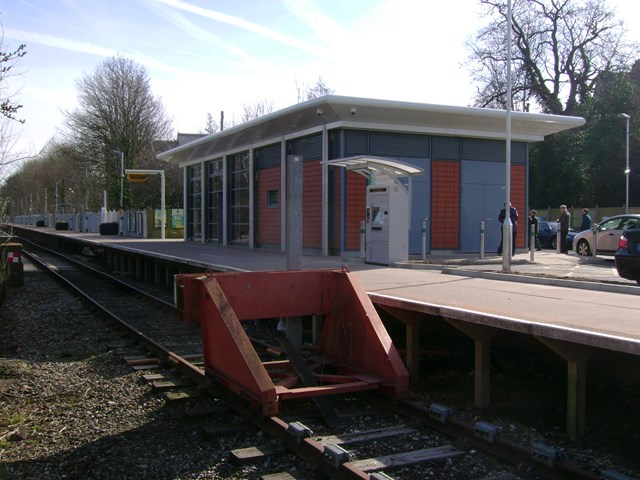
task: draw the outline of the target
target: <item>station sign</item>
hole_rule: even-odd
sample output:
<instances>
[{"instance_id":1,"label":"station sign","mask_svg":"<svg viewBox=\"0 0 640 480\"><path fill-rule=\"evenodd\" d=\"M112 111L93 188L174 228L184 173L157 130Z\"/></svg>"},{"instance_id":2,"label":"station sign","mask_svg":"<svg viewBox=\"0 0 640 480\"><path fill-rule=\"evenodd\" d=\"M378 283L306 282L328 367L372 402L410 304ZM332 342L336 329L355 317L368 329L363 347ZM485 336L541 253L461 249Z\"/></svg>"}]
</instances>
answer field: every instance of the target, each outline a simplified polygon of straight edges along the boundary
<instances>
[{"instance_id":1,"label":"station sign","mask_svg":"<svg viewBox=\"0 0 640 480\"><path fill-rule=\"evenodd\" d=\"M128 173L127 175L127 179L129 182L136 183L142 183L147 181L149 176L149 174L143 173Z\"/></svg>"}]
</instances>

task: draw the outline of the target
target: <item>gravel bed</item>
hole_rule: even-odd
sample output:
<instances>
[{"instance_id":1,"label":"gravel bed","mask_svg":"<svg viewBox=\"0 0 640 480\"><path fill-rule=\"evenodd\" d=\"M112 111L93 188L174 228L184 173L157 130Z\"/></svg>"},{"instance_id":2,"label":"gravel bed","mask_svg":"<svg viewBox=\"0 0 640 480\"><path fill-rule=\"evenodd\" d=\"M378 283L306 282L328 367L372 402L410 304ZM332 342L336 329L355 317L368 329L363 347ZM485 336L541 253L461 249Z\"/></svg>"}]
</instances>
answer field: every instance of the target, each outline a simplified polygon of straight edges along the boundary
<instances>
[{"instance_id":1,"label":"gravel bed","mask_svg":"<svg viewBox=\"0 0 640 480\"><path fill-rule=\"evenodd\" d=\"M123 362L121 347L129 341L105 323L87 315L83 304L65 294L51 279L40 273L25 273L25 288L13 290L0 309L0 479L237 479L258 478L255 467L237 468L228 463L229 449L266 443L261 433L254 430L206 441L202 437L202 425L233 421L232 413L219 418L192 418L187 412L213 404L213 399L202 397L176 402L168 401L142 378L143 372L135 372ZM270 461L268 471L294 470L302 468L291 454Z\"/></svg>"},{"instance_id":2,"label":"gravel bed","mask_svg":"<svg viewBox=\"0 0 640 480\"><path fill-rule=\"evenodd\" d=\"M293 455L276 456L257 466L237 467L228 462L229 449L269 443L261 432L252 430L207 441L202 436L202 426L239 421L231 412L205 417L195 417L187 413L214 404L215 400L203 395L179 402L169 402L142 378L143 372L135 372L122 360L123 352L135 353L136 347L107 324L96 320L80 301L72 299L43 273L25 273L25 288L13 290L0 309L0 480L41 478L52 479L251 479L270 472L311 472L312 468ZM470 449L463 464L455 460L389 472L397 478L472 479L489 478L510 470ZM496 424L504 434L525 444L538 440L563 440L559 432L539 431L516 421L506 423L484 416L480 419L469 405L471 379L464 379L464 400L431 392L425 399L442 402L455 408L461 419L471 422L483 420ZM594 470L611 469L631 475L614 456L559 443L570 457L592 465ZM365 417L349 425L349 432L373 429L371 417ZM423 433L416 433L413 440L428 447L431 440ZM392 449L402 450L402 441L385 442ZM357 446L354 451L367 456L367 446ZM389 423L404 423L398 417ZM437 381L442 385L446 388L447 381Z\"/></svg>"}]
</instances>

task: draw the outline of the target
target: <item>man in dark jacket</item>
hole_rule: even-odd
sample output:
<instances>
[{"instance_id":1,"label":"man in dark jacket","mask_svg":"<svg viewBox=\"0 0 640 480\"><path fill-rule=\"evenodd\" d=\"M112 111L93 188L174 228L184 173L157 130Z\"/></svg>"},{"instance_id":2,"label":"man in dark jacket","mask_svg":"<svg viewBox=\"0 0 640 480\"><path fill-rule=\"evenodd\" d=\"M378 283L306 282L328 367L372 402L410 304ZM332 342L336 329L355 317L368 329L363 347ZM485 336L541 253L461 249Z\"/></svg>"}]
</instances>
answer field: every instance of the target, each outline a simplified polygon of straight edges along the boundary
<instances>
[{"instance_id":1,"label":"man in dark jacket","mask_svg":"<svg viewBox=\"0 0 640 480\"><path fill-rule=\"evenodd\" d=\"M590 217L588 208L584 208L580 231L591 230L592 222L592 218Z\"/></svg>"},{"instance_id":2,"label":"man in dark jacket","mask_svg":"<svg viewBox=\"0 0 640 480\"><path fill-rule=\"evenodd\" d=\"M568 254L568 249L567 236L569 229L571 216L567 209L566 205L560 205L560 216L558 220L560 227L560 253Z\"/></svg>"},{"instance_id":3,"label":"man in dark jacket","mask_svg":"<svg viewBox=\"0 0 640 480\"><path fill-rule=\"evenodd\" d=\"M511 221L512 225L512 244L511 255L515 254L516 245L517 227L517 223L519 216L516 208L509 203L509 217ZM506 216L505 207L500 212L498 217L501 225L501 239L500 244L498 248L498 255L502 255L503 243L503 237L502 226L504 222Z\"/></svg>"}]
</instances>

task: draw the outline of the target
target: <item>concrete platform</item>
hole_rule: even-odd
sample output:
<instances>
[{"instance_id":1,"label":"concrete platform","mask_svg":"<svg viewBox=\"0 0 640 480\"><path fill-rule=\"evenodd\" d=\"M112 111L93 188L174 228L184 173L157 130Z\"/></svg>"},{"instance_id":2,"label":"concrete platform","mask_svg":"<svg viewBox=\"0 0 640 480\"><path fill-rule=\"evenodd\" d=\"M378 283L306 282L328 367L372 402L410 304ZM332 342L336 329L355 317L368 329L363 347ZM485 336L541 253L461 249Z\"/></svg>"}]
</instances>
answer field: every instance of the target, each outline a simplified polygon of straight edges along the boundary
<instances>
[{"instance_id":1,"label":"concrete platform","mask_svg":"<svg viewBox=\"0 0 640 480\"><path fill-rule=\"evenodd\" d=\"M474 342L476 351L475 372L475 405L481 408L490 405L490 352L492 339L504 330L532 336L567 361L567 431L571 437L581 436L585 427L585 393L587 360L596 348L640 356L640 288L632 282L619 278L611 258L583 258L574 254L564 255L542 250L531 262L528 252L515 254L508 274L503 271L501 258L495 256L480 260L477 255L437 254L428 255L427 262L417 261L405 262L391 267L366 264L361 259L303 255L302 269L338 269L346 265L357 274L375 305L385 310L406 325L407 354L406 361L412 376L419 376L419 335L421 324L433 315L448 322ZM26 231L55 236L108 250L110 255L124 258L115 265L133 266L137 272L139 263L165 261L204 270L233 271L285 270L287 263L286 255L279 252L169 240L142 240L26 227Z\"/></svg>"}]
</instances>

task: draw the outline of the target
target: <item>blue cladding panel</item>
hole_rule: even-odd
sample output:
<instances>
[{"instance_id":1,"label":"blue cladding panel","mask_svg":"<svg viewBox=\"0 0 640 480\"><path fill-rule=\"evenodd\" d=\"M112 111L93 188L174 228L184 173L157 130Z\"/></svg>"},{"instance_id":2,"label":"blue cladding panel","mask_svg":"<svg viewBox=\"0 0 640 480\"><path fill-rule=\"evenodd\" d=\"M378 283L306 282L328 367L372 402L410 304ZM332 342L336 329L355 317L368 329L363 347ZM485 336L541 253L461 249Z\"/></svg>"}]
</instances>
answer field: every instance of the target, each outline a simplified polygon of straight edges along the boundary
<instances>
[{"instance_id":1,"label":"blue cladding panel","mask_svg":"<svg viewBox=\"0 0 640 480\"><path fill-rule=\"evenodd\" d=\"M304 161L315 160L322 160L322 135L315 135L313 136L307 137L300 139L294 140L289 143L289 155L295 155L302 156Z\"/></svg>"},{"instance_id":2,"label":"blue cladding panel","mask_svg":"<svg viewBox=\"0 0 640 480\"><path fill-rule=\"evenodd\" d=\"M460 160L460 139L453 137L432 137L432 158L438 160Z\"/></svg>"},{"instance_id":3,"label":"blue cladding panel","mask_svg":"<svg viewBox=\"0 0 640 480\"><path fill-rule=\"evenodd\" d=\"M280 166L281 160L281 147L280 143L275 145L269 146L263 148L257 149L254 153L257 159L257 165L258 171L262 169L276 166Z\"/></svg>"}]
</instances>

